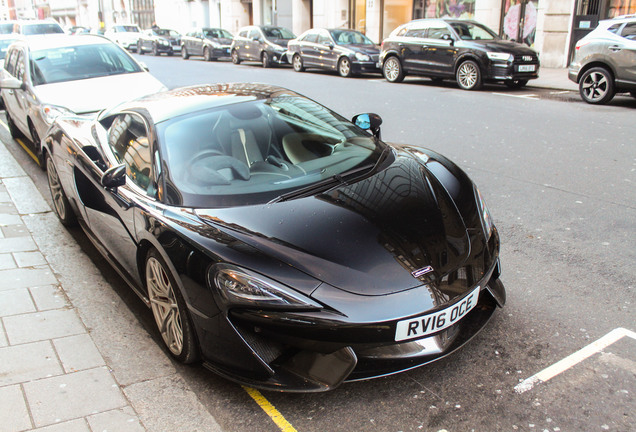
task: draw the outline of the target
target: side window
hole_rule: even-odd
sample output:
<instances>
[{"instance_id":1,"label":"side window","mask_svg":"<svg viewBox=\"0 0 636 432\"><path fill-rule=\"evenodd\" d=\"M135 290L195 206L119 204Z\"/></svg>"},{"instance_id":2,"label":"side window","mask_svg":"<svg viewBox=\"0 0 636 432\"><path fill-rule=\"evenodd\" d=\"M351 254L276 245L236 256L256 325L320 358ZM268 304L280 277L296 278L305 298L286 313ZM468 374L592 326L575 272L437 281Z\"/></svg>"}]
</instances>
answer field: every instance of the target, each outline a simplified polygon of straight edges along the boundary
<instances>
[{"instance_id":1,"label":"side window","mask_svg":"<svg viewBox=\"0 0 636 432\"><path fill-rule=\"evenodd\" d=\"M302 40L306 42L310 42L312 43L316 42L317 38L317 34L315 33L312 33L305 35Z\"/></svg>"},{"instance_id":2,"label":"side window","mask_svg":"<svg viewBox=\"0 0 636 432\"><path fill-rule=\"evenodd\" d=\"M613 24L615 25L611 25L607 30L609 32L616 34L618 31L621 25L622 24Z\"/></svg>"},{"instance_id":3,"label":"side window","mask_svg":"<svg viewBox=\"0 0 636 432\"><path fill-rule=\"evenodd\" d=\"M441 25L436 25L436 26L429 28L427 37L431 39L444 39L444 35L448 38L452 37L451 36L451 33L449 29L445 26Z\"/></svg>"},{"instance_id":4,"label":"side window","mask_svg":"<svg viewBox=\"0 0 636 432\"><path fill-rule=\"evenodd\" d=\"M406 35L408 29L406 27L402 27L397 33L396 36L401 37Z\"/></svg>"},{"instance_id":5,"label":"side window","mask_svg":"<svg viewBox=\"0 0 636 432\"><path fill-rule=\"evenodd\" d=\"M420 38L424 38L426 35L426 29L422 28L410 28L412 29L408 29L404 35L405 37Z\"/></svg>"},{"instance_id":6,"label":"side window","mask_svg":"<svg viewBox=\"0 0 636 432\"><path fill-rule=\"evenodd\" d=\"M319 44L326 45L332 42L331 41L331 40L327 35L323 34L319 34L317 39L317 43Z\"/></svg>"},{"instance_id":7,"label":"side window","mask_svg":"<svg viewBox=\"0 0 636 432\"><path fill-rule=\"evenodd\" d=\"M627 23L621 32L621 36L627 39L632 40L636 40L636 22L631 22L633 23Z\"/></svg>"},{"instance_id":8,"label":"side window","mask_svg":"<svg viewBox=\"0 0 636 432\"><path fill-rule=\"evenodd\" d=\"M4 67L7 72L13 76L14 76L15 67L15 63L18 51L14 49L14 50L10 51L5 61Z\"/></svg>"},{"instance_id":9,"label":"side window","mask_svg":"<svg viewBox=\"0 0 636 432\"><path fill-rule=\"evenodd\" d=\"M18 53L16 62L15 67L15 78L22 81L23 79L25 68L23 52L19 51Z\"/></svg>"},{"instance_id":10,"label":"side window","mask_svg":"<svg viewBox=\"0 0 636 432\"><path fill-rule=\"evenodd\" d=\"M246 31L241 31L238 36L243 38L247 38L247 35L248 31L244 30Z\"/></svg>"},{"instance_id":11,"label":"side window","mask_svg":"<svg viewBox=\"0 0 636 432\"><path fill-rule=\"evenodd\" d=\"M150 145L145 124L139 116L131 114L119 114L113 121L108 131L108 142L118 161L126 165L127 176L139 187L153 196L151 177L152 169L152 159L150 151Z\"/></svg>"},{"instance_id":12,"label":"side window","mask_svg":"<svg viewBox=\"0 0 636 432\"><path fill-rule=\"evenodd\" d=\"M255 29L252 29L249 34L249 38L252 39L256 38L261 39L261 36L259 31Z\"/></svg>"}]
</instances>

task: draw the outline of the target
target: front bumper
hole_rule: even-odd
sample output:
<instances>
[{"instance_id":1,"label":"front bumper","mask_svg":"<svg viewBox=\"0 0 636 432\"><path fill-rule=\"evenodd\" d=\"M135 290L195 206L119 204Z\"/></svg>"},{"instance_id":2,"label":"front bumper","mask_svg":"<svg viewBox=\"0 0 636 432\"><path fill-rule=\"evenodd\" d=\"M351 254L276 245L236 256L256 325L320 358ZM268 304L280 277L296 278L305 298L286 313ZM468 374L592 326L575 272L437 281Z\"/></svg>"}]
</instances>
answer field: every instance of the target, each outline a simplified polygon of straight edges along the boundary
<instances>
[{"instance_id":1,"label":"front bumper","mask_svg":"<svg viewBox=\"0 0 636 432\"><path fill-rule=\"evenodd\" d=\"M516 61L514 62L491 62L487 69L487 75L485 78L488 80L500 81L519 80L526 80L537 79L539 75L540 64L536 61L520 63Z\"/></svg>"},{"instance_id":2,"label":"front bumper","mask_svg":"<svg viewBox=\"0 0 636 432\"><path fill-rule=\"evenodd\" d=\"M279 64L290 64L287 57L287 51L279 52L281 51L267 51L268 54L272 63Z\"/></svg>"},{"instance_id":3,"label":"front bumper","mask_svg":"<svg viewBox=\"0 0 636 432\"><path fill-rule=\"evenodd\" d=\"M219 58L230 57L231 53L230 48L230 46L222 46L220 47L212 48L212 57L215 58Z\"/></svg>"},{"instance_id":4,"label":"front bumper","mask_svg":"<svg viewBox=\"0 0 636 432\"><path fill-rule=\"evenodd\" d=\"M233 310L225 317L218 315L211 324L199 323L201 327L213 330L215 334L199 334L204 357L211 360L204 365L217 373L239 383L263 389L298 392L317 392L330 390L347 381L362 380L389 375L418 367L445 357L461 347L471 339L485 326L497 307L505 302L505 290L498 278L499 270L497 263L479 283L481 288L477 305L460 320L450 327L421 339L395 341L397 322L413 317L413 313L389 318L395 309L393 305L416 304L421 293L411 289L396 295L364 298L370 305L357 315L347 316L329 309L303 312L253 310ZM330 295L328 289L321 298L320 287L313 297L326 303ZM224 353L219 356L218 340L222 334ZM380 319L371 319L382 309L384 314ZM344 300L359 304L360 298ZM205 343L214 339L217 343Z\"/></svg>"},{"instance_id":5,"label":"front bumper","mask_svg":"<svg viewBox=\"0 0 636 432\"><path fill-rule=\"evenodd\" d=\"M377 61L362 62L354 61L356 62L351 62L351 66L352 72L356 74L361 73L379 73L380 71Z\"/></svg>"}]
</instances>

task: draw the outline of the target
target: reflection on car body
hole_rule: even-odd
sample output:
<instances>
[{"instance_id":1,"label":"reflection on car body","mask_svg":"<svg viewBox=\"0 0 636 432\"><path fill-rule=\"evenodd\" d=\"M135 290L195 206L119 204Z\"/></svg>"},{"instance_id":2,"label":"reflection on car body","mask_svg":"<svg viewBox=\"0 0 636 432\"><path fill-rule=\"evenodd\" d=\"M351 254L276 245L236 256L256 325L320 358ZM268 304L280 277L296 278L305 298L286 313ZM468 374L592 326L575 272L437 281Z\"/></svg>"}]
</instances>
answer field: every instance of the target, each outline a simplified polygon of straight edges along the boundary
<instances>
[{"instance_id":1,"label":"reflection on car body","mask_svg":"<svg viewBox=\"0 0 636 432\"><path fill-rule=\"evenodd\" d=\"M273 65L287 63L287 58L286 53L288 42L296 37L293 33L284 27L270 26L248 26L240 29L232 41L230 52L234 64L238 64L244 61L254 61L261 62L263 67L269 67Z\"/></svg>"},{"instance_id":2,"label":"reflection on car body","mask_svg":"<svg viewBox=\"0 0 636 432\"><path fill-rule=\"evenodd\" d=\"M323 106L292 91L274 86L240 83L187 87L140 98L101 113L96 120L59 116L45 140L49 181L56 214L65 225L79 222L95 245L149 306L166 349L177 360L188 363L202 359L206 367L237 382L268 389L299 391L325 391L348 381L378 377L417 367L448 355L471 339L505 301L505 290L499 278L499 236L481 196L468 176L445 157L420 147L391 146L379 140L381 119L375 113L354 116L355 125ZM420 327L435 317L435 330L422 332Z\"/></svg>"},{"instance_id":3,"label":"reflection on car body","mask_svg":"<svg viewBox=\"0 0 636 432\"><path fill-rule=\"evenodd\" d=\"M201 56L207 61L212 61L221 58L230 57L230 51L232 40L232 34L226 30L219 28L212 28L204 27L202 28L195 28L189 31L186 35L182 37L182 49L181 53L183 58L187 60L190 56Z\"/></svg>"}]
</instances>

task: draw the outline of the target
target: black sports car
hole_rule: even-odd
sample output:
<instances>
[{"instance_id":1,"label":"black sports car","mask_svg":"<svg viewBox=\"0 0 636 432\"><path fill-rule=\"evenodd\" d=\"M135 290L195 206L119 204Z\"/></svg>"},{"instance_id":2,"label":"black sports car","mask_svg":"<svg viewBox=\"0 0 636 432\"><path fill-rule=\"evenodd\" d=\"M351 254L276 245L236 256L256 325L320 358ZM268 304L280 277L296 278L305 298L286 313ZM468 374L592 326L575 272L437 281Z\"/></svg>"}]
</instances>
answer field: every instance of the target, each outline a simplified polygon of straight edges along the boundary
<instances>
[{"instance_id":1,"label":"black sports car","mask_svg":"<svg viewBox=\"0 0 636 432\"><path fill-rule=\"evenodd\" d=\"M255 84L221 84L177 89L141 98L101 113L97 119L59 117L44 140L49 182L56 212L63 224L79 222L99 250L152 310L161 336L170 354L186 364L202 359L210 369L230 379L256 387L292 391L327 391L344 382L382 376L410 369L444 357L471 339L505 301L505 290L499 278L499 236L478 189L462 170L443 156L419 147L388 145L379 139L381 118L373 113L355 116L352 123L315 102L284 88Z\"/></svg>"}]
</instances>

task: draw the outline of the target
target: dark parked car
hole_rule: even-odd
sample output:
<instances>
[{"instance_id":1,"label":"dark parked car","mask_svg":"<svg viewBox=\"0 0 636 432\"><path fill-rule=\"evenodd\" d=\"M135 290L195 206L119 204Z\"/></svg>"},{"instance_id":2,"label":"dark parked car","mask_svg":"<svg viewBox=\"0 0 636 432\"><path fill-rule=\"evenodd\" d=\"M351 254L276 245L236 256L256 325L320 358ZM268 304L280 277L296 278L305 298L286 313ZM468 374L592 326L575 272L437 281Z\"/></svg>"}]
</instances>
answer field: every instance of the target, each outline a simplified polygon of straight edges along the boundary
<instances>
[{"instance_id":1,"label":"dark parked car","mask_svg":"<svg viewBox=\"0 0 636 432\"><path fill-rule=\"evenodd\" d=\"M436 80L455 79L461 88L467 90L479 89L484 82L503 81L508 87L517 88L525 86L529 80L538 78L539 60L536 52L525 45L501 39L497 34L482 24L473 21L446 19L423 19L413 21L397 28L382 44L380 59L384 76L389 82L401 82L407 74L422 75Z\"/></svg>"},{"instance_id":2,"label":"dark parked car","mask_svg":"<svg viewBox=\"0 0 636 432\"><path fill-rule=\"evenodd\" d=\"M238 64L245 60L250 61L257 61L261 62L263 67L269 67L275 64L287 63L286 53L288 42L296 37L292 32L287 29L282 27L266 26L248 26L240 29L236 37L232 40L231 53L233 63Z\"/></svg>"},{"instance_id":3,"label":"dark parked car","mask_svg":"<svg viewBox=\"0 0 636 432\"><path fill-rule=\"evenodd\" d=\"M569 67L568 78L579 85L580 95L585 102L592 104L605 104L612 100L615 94L621 92L630 92L631 96L636 97L636 16L601 21L597 28L577 42L575 49L575 56Z\"/></svg>"},{"instance_id":4,"label":"dark parked car","mask_svg":"<svg viewBox=\"0 0 636 432\"><path fill-rule=\"evenodd\" d=\"M226 30L219 28L195 28L182 37L182 48L181 52L184 59L188 59L191 56L202 56L206 61L210 61L230 56L230 48L233 37L231 33Z\"/></svg>"},{"instance_id":5,"label":"dark parked car","mask_svg":"<svg viewBox=\"0 0 636 432\"><path fill-rule=\"evenodd\" d=\"M158 330L170 354L186 364L202 358L209 369L243 384L276 390L319 391L331 389L346 381L389 375L445 357L471 339L505 301L505 289L499 278L499 236L478 189L464 172L445 157L420 147L391 146L379 140L381 119L373 113L354 116L354 124L313 101L284 88L258 84L239 83L189 87L156 94L102 112L96 120L59 117L45 141L49 183L57 216L65 225L78 221L98 248L152 310Z\"/></svg>"},{"instance_id":6,"label":"dark parked car","mask_svg":"<svg viewBox=\"0 0 636 432\"><path fill-rule=\"evenodd\" d=\"M308 68L317 68L331 70L337 70L341 76L346 77L365 72L379 72L378 64L379 56L379 47L359 31L344 29L310 29L297 38L289 42L287 54L288 60L296 71L301 72Z\"/></svg>"},{"instance_id":7,"label":"dark parked car","mask_svg":"<svg viewBox=\"0 0 636 432\"><path fill-rule=\"evenodd\" d=\"M155 28L143 31L137 42L137 52L142 55L146 52L150 52L157 56L164 53L170 56L175 52L181 52L181 35L175 30Z\"/></svg>"}]
</instances>

